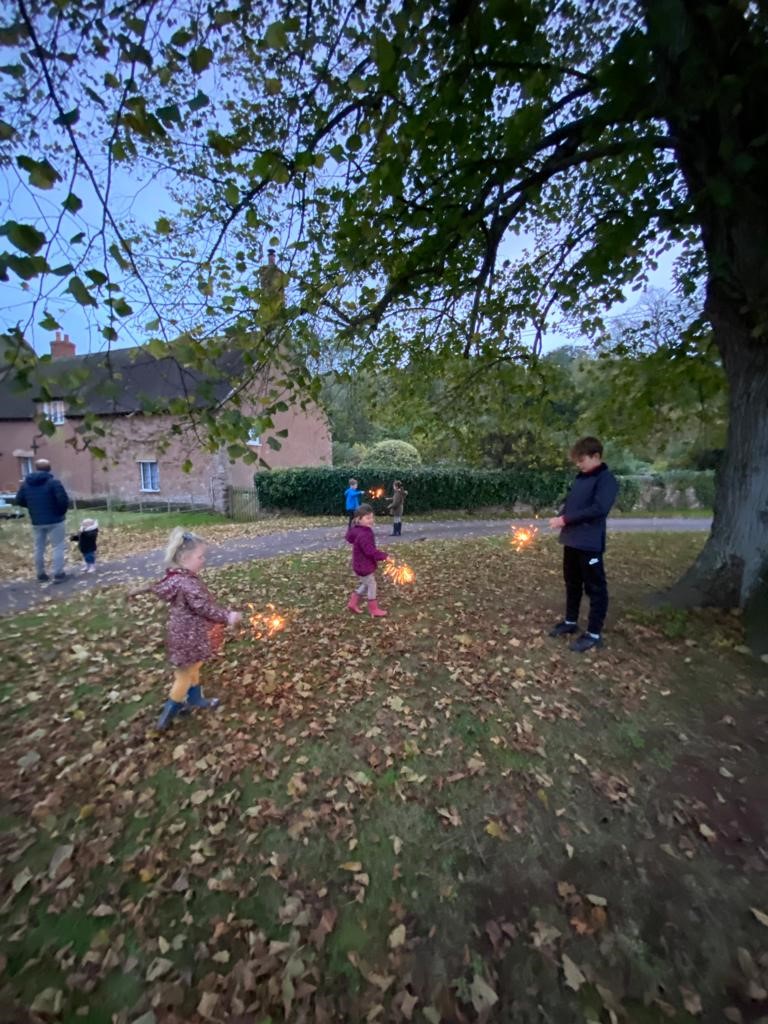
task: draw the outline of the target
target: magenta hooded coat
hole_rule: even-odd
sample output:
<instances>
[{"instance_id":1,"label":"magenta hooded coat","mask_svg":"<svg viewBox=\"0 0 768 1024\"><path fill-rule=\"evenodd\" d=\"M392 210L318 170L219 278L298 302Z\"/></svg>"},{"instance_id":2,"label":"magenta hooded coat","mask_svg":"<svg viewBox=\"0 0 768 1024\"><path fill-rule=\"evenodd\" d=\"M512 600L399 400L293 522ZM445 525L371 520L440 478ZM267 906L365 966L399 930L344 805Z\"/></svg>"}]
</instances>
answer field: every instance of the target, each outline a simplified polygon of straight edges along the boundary
<instances>
[{"instance_id":1,"label":"magenta hooded coat","mask_svg":"<svg viewBox=\"0 0 768 1024\"><path fill-rule=\"evenodd\" d=\"M377 563L387 559L389 554L376 548L374 533L370 527L355 524L350 527L346 535L346 541L353 545L352 568L357 576L366 576L376 571Z\"/></svg>"}]
</instances>

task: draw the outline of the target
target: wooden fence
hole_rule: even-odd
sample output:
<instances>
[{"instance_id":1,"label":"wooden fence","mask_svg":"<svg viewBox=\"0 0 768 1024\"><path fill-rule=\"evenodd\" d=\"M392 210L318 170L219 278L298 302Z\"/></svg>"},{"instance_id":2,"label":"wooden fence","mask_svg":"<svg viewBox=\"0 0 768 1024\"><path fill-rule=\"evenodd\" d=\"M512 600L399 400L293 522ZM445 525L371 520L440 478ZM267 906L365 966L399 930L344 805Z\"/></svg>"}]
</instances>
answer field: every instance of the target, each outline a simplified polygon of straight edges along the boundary
<instances>
[{"instance_id":1,"label":"wooden fence","mask_svg":"<svg viewBox=\"0 0 768 1024\"><path fill-rule=\"evenodd\" d=\"M228 489L228 514L231 519L238 521L252 521L258 519L261 511L258 493L255 489L230 487Z\"/></svg>"}]
</instances>

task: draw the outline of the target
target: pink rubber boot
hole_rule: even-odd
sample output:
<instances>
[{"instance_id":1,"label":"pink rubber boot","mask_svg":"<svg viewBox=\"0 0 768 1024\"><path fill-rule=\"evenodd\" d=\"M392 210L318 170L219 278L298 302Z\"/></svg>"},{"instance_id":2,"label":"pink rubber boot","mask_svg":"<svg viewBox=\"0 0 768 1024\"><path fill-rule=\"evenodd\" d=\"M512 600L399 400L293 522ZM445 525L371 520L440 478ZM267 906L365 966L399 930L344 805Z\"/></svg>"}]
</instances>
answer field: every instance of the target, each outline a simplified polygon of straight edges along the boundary
<instances>
[{"instance_id":1,"label":"pink rubber boot","mask_svg":"<svg viewBox=\"0 0 768 1024\"><path fill-rule=\"evenodd\" d=\"M381 617L386 616L389 612L380 608L377 601L369 599L368 602L368 608L369 612L372 617Z\"/></svg>"},{"instance_id":2,"label":"pink rubber boot","mask_svg":"<svg viewBox=\"0 0 768 1024\"><path fill-rule=\"evenodd\" d=\"M353 592L350 597L347 606L348 610L356 614L360 614L364 611L360 605L360 597L357 592Z\"/></svg>"}]
</instances>

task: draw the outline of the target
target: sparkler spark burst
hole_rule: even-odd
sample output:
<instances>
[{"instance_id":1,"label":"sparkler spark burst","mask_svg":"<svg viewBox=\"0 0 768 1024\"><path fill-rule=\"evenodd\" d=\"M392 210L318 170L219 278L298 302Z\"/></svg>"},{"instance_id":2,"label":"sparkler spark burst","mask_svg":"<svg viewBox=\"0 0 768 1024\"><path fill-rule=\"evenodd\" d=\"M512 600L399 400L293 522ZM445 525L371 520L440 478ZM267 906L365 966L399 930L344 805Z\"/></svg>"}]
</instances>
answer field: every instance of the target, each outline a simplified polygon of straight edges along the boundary
<instances>
[{"instance_id":1,"label":"sparkler spark burst","mask_svg":"<svg viewBox=\"0 0 768 1024\"><path fill-rule=\"evenodd\" d=\"M517 527L512 529L510 541L516 552L520 552L525 548L531 545L538 535L538 528L533 526L527 527Z\"/></svg>"},{"instance_id":2,"label":"sparkler spark burst","mask_svg":"<svg viewBox=\"0 0 768 1024\"><path fill-rule=\"evenodd\" d=\"M383 572L394 584L399 585L409 584L415 582L415 572L410 566L404 563L387 562L384 567Z\"/></svg>"},{"instance_id":3,"label":"sparkler spark burst","mask_svg":"<svg viewBox=\"0 0 768 1024\"><path fill-rule=\"evenodd\" d=\"M267 604L267 612L256 612L253 605L249 603L248 607L252 614L248 618L255 636L262 638L268 638L281 631L285 628L286 622L285 617L278 613L272 604Z\"/></svg>"},{"instance_id":4,"label":"sparkler spark burst","mask_svg":"<svg viewBox=\"0 0 768 1024\"><path fill-rule=\"evenodd\" d=\"M384 495L384 488L376 488L368 491L369 495L373 498L382 498Z\"/></svg>"}]
</instances>

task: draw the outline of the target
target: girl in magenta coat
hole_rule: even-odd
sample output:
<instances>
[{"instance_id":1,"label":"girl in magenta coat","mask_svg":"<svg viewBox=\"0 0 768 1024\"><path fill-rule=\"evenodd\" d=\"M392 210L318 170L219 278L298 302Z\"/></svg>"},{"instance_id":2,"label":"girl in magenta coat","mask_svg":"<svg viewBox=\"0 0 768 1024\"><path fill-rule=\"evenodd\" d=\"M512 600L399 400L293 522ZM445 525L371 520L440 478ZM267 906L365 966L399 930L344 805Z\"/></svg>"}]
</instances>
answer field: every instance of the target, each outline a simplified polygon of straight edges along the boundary
<instances>
[{"instance_id":1,"label":"girl in magenta coat","mask_svg":"<svg viewBox=\"0 0 768 1024\"><path fill-rule=\"evenodd\" d=\"M161 580L147 589L170 606L166 642L169 660L175 668L175 677L169 696L157 725L158 730L166 729L174 717L186 706L190 708L214 708L220 702L216 699L209 700L204 697L199 680L201 665L214 654L217 646L217 637L223 626L237 624L241 618L240 613L222 608L216 604L210 592L198 575L205 562L206 545L203 539L178 527L172 531L165 553L166 574Z\"/></svg>"},{"instance_id":2,"label":"girl in magenta coat","mask_svg":"<svg viewBox=\"0 0 768 1024\"><path fill-rule=\"evenodd\" d=\"M387 560L389 556L386 552L377 549L373 531L374 513L370 505L362 504L354 512L353 521L346 535L347 542L353 545L352 566L354 572L361 582L350 596L347 607L352 613L362 613L361 600L367 598L369 614L374 617L386 616L387 612L379 607L377 600L376 570L378 562Z\"/></svg>"}]
</instances>

